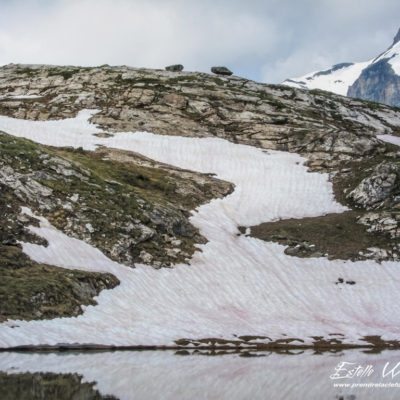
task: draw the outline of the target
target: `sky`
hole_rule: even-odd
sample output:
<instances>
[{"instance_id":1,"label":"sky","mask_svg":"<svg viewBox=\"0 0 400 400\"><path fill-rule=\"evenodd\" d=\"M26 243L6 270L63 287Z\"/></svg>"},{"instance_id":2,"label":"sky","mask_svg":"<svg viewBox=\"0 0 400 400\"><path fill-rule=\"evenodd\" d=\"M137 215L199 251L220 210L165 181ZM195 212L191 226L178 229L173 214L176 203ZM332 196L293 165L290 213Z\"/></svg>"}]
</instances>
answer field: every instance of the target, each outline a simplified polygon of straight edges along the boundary
<instances>
[{"instance_id":1,"label":"sky","mask_svg":"<svg viewBox=\"0 0 400 400\"><path fill-rule=\"evenodd\" d=\"M316 70L326 69L335 63L362 61L375 57L391 45L394 36L400 27L400 0L122 0L0 0L0 65L11 63L73 65L89 66L106 64L138 67L163 68L168 64L182 63L186 70L208 72L211 66L224 65L230 68L236 75L262 82L278 83L287 78L300 76Z\"/></svg>"}]
</instances>

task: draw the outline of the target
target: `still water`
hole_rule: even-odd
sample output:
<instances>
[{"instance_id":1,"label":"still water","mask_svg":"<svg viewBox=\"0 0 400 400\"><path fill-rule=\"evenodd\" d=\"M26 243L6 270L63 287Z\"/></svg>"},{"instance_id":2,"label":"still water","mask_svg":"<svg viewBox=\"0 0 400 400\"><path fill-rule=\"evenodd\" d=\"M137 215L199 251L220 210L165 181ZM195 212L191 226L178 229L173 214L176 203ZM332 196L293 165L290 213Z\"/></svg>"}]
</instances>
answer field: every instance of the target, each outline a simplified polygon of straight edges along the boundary
<instances>
[{"instance_id":1,"label":"still water","mask_svg":"<svg viewBox=\"0 0 400 400\"><path fill-rule=\"evenodd\" d=\"M210 352L135 351L30 353L6 352L0 353L0 400L52 399L74 400L99 399L214 399L218 400L255 399L339 399L348 400L371 399L400 399L400 351L386 351L375 353L357 350L349 350L334 353L328 352L319 355L312 351L299 351L288 353L265 352L218 354Z\"/></svg>"}]
</instances>

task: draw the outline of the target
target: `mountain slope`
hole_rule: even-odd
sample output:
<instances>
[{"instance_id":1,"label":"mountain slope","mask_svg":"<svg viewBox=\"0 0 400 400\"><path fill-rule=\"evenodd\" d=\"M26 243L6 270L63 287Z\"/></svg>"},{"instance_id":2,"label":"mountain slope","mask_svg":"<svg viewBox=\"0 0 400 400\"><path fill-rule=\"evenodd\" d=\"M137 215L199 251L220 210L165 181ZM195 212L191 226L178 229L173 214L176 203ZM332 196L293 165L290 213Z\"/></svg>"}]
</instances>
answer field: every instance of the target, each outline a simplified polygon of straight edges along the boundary
<instances>
[{"instance_id":1,"label":"mountain slope","mask_svg":"<svg viewBox=\"0 0 400 400\"><path fill-rule=\"evenodd\" d=\"M1 160L8 172L2 180L16 194L21 195L22 206L30 207L40 225L24 227L48 243L47 247L23 238L22 251L36 263L50 263L60 268L113 274L120 282L116 288L99 293L96 306L88 306L80 317L42 321L6 321L0 325L0 349L24 345L82 346L86 345L129 346L260 346L303 345L319 347L362 344L397 345L400 314L390 306L399 300L399 283L392 278L398 271L400 250L395 239L399 232L400 176L398 147L385 141L397 141L400 128L400 110L316 90L308 91L282 86L261 84L236 77L220 77L197 73L181 73L106 66L93 68L9 65L0 69L0 130L31 146L31 150L5 150ZM359 213L363 220L344 220L342 226L374 235L386 246L346 257L311 254L302 258L289 254L276 238L261 240L251 237L251 226L283 220L311 218L342 213L350 208ZM22 196L33 180L41 185L38 199ZM173 228L177 218L180 222L176 237L163 234L162 228ZM159 257L172 261L171 268L159 268ZM175 250L190 245L187 259ZM120 236L133 242L121 251ZM143 241L134 241L150 230L154 234ZM127 220L138 228L126 232ZM163 206L167 213L151 213ZM333 231L320 229L321 236ZM55 201L46 201L44 193Z\"/></svg>"},{"instance_id":2,"label":"mountain slope","mask_svg":"<svg viewBox=\"0 0 400 400\"><path fill-rule=\"evenodd\" d=\"M335 65L330 69L311 73L304 76L285 80L283 84L294 87L309 89L319 89L333 92L341 95L360 98L371 101L379 102L398 107L400 106L400 29L394 39L393 43L384 53L373 59L365 62L351 63L344 63Z\"/></svg>"}]
</instances>

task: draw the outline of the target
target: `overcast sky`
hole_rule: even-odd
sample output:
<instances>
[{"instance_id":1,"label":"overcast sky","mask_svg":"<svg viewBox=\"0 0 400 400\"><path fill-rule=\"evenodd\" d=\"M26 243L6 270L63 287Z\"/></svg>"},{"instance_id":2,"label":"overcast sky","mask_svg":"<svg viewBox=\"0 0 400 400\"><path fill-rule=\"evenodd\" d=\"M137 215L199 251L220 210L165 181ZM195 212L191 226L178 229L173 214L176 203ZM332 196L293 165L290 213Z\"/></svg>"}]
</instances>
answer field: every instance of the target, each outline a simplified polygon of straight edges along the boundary
<instances>
[{"instance_id":1,"label":"overcast sky","mask_svg":"<svg viewBox=\"0 0 400 400\"><path fill-rule=\"evenodd\" d=\"M138 67L162 68L168 64L183 63L186 69L207 72L212 65L227 65L237 75L260 81L277 83L289 77L296 77L315 70L324 69L335 63L350 61L363 61L376 56L390 45L395 34L400 27L400 0L166 0L0 0L0 65L11 63L38 63L80 65L127 65Z\"/></svg>"}]
</instances>

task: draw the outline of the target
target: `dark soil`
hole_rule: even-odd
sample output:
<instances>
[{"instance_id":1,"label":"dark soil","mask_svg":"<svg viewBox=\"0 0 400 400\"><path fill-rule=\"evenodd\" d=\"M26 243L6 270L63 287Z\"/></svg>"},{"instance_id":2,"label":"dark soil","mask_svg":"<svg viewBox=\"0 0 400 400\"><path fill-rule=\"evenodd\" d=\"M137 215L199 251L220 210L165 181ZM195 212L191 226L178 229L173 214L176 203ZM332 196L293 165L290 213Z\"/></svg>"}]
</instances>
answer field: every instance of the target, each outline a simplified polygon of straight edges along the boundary
<instances>
[{"instance_id":1,"label":"dark soil","mask_svg":"<svg viewBox=\"0 0 400 400\"><path fill-rule=\"evenodd\" d=\"M299 219L290 219L260 224L251 228L251 236L267 241L273 241L289 247L285 251L287 254L299 257L320 257L326 254L332 259L357 260L362 258L359 253L370 247L376 247L385 249L390 247L390 241L384 236L367 232L367 227L357 223L357 218L362 214L357 211L347 211L349 212L330 214L324 216Z\"/></svg>"}]
</instances>

